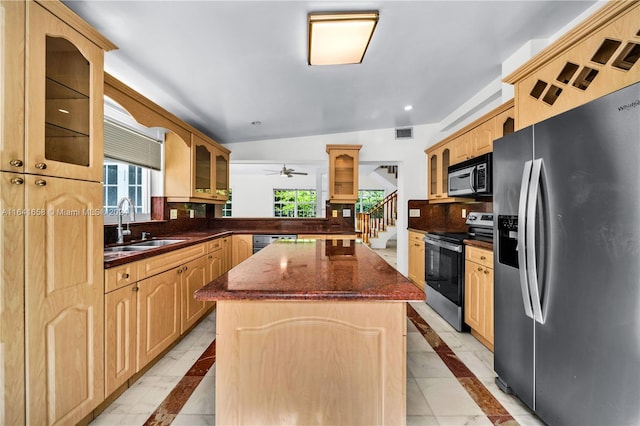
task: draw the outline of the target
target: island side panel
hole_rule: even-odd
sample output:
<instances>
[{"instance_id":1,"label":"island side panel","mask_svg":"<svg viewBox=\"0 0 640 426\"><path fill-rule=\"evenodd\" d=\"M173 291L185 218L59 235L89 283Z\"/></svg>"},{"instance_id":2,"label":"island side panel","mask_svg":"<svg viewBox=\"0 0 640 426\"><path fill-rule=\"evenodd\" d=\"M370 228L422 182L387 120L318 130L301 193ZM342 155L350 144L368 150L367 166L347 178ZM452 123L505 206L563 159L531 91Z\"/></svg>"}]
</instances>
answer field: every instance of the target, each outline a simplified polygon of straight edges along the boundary
<instances>
[{"instance_id":1,"label":"island side panel","mask_svg":"<svg viewBox=\"0 0 640 426\"><path fill-rule=\"evenodd\" d=\"M218 301L216 316L217 341L216 378L216 425L281 424L383 425L388 424L405 425L406 419L406 303L401 301L381 302L236 301Z\"/></svg>"}]
</instances>

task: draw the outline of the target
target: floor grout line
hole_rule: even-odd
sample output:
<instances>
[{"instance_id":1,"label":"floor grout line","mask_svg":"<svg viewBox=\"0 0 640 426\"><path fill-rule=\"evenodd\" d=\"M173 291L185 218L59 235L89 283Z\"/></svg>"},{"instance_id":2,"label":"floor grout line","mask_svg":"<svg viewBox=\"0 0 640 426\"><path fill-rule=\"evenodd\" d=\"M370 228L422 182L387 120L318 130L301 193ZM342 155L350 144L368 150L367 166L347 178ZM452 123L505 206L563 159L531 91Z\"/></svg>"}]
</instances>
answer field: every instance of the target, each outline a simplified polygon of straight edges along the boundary
<instances>
[{"instance_id":1,"label":"floor grout line","mask_svg":"<svg viewBox=\"0 0 640 426\"><path fill-rule=\"evenodd\" d=\"M453 351L428 324L412 306L407 303L407 315L412 322L448 368L453 374L470 396L494 425L507 425L514 426L518 424L508 411L504 407L489 391L484 385L469 369L458 357Z\"/></svg>"}]
</instances>

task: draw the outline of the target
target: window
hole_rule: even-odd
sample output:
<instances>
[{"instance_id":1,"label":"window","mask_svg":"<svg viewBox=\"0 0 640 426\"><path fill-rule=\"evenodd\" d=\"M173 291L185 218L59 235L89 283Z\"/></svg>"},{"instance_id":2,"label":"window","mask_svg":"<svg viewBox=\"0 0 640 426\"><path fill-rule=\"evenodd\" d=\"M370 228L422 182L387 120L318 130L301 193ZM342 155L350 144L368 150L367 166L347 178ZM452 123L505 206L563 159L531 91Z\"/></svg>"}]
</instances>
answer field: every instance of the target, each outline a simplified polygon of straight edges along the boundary
<instances>
[{"instance_id":1,"label":"window","mask_svg":"<svg viewBox=\"0 0 640 426\"><path fill-rule=\"evenodd\" d=\"M383 200L385 196L384 194L384 190L358 190L358 198L356 202L356 213L368 212L369 211Z\"/></svg>"},{"instance_id":2,"label":"window","mask_svg":"<svg viewBox=\"0 0 640 426\"><path fill-rule=\"evenodd\" d=\"M222 217L231 217L232 215L232 191L230 187L228 193L228 198L227 202L223 205L222 210Z\"/></svg>"},{"instance_id":3,"label":"window","mask_svg":"<svg viewBox=\"0 0 640 426\"><path fill-rule=\"evenodd\" d=\"M141 221L150 220L150 176L151 170L147 168L110 159L105 158L103 166L105 223L117 223L117 206L119 201L124 197L129 197L132 201L135 207L136 221Z\"/></svg>"},{"instance_id":4,"label":"window","mask_svg":"<svg viewBox=\"0 0 640 426\"><path fill-rule=\"evenodd\" d=\"M290 190L274 189L274 217L316 217L316 191L314 190L296 189Z\"/></svg>"}]
</instances>

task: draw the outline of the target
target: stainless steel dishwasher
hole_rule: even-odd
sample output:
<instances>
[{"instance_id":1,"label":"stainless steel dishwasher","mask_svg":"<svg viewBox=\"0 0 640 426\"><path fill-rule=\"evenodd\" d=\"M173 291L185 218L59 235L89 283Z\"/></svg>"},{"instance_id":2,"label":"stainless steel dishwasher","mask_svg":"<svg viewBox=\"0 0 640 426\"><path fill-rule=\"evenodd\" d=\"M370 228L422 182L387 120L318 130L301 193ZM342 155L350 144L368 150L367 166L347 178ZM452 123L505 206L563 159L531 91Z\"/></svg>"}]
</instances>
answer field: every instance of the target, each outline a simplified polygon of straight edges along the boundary
<instances>
[{"instance_id":1,"label":"stainless steel dishwasher","mask_svg":"<svg viewBox=\"0 0 640 426\"><path fill-rule=\"evenodd\" d=\"M257 253L260 250L275 241L282 239L297 239L297 234L253 234L253 254Z\"/></svg>"}]
</instances>

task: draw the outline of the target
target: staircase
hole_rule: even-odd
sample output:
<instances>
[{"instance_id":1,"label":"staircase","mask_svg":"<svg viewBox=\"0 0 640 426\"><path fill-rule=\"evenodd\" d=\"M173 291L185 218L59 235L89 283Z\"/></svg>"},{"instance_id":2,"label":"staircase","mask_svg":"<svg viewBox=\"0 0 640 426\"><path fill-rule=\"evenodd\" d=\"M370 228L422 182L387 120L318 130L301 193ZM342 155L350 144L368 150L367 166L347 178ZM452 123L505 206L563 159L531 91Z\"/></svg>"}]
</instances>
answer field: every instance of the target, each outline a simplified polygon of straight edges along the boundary
<instances>
[{"instance_id":1,"label":"staircase","mask_svg":"<svg viewBox=\"0 0 640 426\"><path fill-rule=\"evenodd\" d=\"M382 201L367 212L357 214L356 221L356 228L363 243L370 245L371 248L386 248L388 240L397 234L395 223L397 216L397 191L395 191L385 197Z\"/></svg>"}]
</instances>

